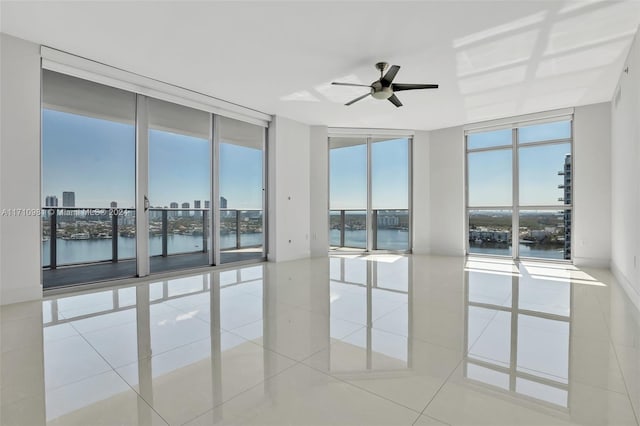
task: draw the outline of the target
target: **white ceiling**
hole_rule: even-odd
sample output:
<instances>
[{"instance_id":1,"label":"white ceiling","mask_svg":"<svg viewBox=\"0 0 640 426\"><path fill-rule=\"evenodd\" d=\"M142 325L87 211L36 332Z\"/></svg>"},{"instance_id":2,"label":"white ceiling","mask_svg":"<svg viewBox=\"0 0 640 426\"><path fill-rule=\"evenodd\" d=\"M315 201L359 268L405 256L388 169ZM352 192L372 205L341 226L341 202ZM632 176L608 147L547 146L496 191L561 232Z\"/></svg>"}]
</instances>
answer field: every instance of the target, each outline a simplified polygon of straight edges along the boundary
<instances>
[{"instance_id":1,"label":"white ceiling","mask_svg":"<svg viewBox=\"0 0 640 426\"><path fill-rule=\"evenodd\" d=\"M311 124L354 127L429 129L610 100L631 42L640 21L640 1L613 2L515 1L358 2L115 2L1 1L1 31L6 33L265 112L280 115ZM405 107L395 108L391 103L368 98L347 108L342 104L364 93L368 89L330 86L331 80L369 83L379 77L373 63L381 61L402 65L396 83L440 83L440 89L397 93Z\"/></svg>"}]
</instances>

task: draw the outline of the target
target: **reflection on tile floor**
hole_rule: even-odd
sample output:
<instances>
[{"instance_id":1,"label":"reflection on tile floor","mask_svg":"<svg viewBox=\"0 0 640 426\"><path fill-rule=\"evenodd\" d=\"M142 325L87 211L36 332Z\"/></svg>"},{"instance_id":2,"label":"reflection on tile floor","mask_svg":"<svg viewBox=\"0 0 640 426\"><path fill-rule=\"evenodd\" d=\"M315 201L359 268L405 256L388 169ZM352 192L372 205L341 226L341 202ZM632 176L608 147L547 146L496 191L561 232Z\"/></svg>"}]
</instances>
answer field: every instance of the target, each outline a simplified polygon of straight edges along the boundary
<instances>
[{"instance_id":1,"label":"reflection on tile floor","mask_svg":"<svg viewBox=\"0 0 640 426\"><path fill-rule=\"evenodd\" d=\"M640 316L608 271L583 269L556 263L514 262L492 259L362 254L247 266L135 285L72 294L0 308L1 330L0 425L209 425L216 424L374 425L520 425L637 425L640 414Z\"/></svg>"}]
</instances>

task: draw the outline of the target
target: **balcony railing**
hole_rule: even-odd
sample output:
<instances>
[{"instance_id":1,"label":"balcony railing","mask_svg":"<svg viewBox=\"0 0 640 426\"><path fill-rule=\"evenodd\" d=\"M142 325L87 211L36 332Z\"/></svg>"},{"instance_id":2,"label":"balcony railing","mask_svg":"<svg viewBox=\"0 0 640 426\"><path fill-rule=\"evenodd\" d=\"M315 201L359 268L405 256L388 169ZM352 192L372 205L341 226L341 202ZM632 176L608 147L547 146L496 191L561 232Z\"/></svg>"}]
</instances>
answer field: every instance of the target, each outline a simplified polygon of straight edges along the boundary
<instances>
[{"instance_id":1,"label":"balcony railing","mask_svg":"<svg viewBox=\"0 0 640 426\"><path fill-rule=\"evenodd\" d=\"M241 209L220 209L220 247L221 251L230 250L235 250L247 248L255 248L263 246L263 211L258 209Z\"/></svg>"},{"instance_id":2,"label":"balcony railing","mask_svg":"<svg viewBox=\"0 0 640 426\"><path fill-rule=\"evenodd\" d=\"M60 266L64 266L132 260L136 257L135 244L136 231L135 222L135 209L114 208L45 207L43 218L43 255L42 264L44 268L55 269ZM160 208L151 207L148 211L149 219L150 255L165 257L178 254L205 253L209 250L208 235L208 226L210 209ZM259 247L263 246L263 210L252 210L221 209L219 238L221 251ZM74 243L81 240L93 241L91 247ZM65 242L64 248L60 248L61 240ZM185 238L176 239L177 235ZM159 243L154 238L160 237Z\"/></svg>"},{"instance_id":3,"label":"balcony railing","mask_svg":"<svg viewBox=\"0 0 640 426\"><path fill-rule=\"evenodd\" d=\"M42 240L44 248L43 253L43 266L54 270L59 266L93 263L131 259L135 256L135 245L127 248L124 253L119 253L119 237L135 236L135 209L117 208L90 208L68 207L44 207ZM80 241L86 240L99 241L105 242L97 244L95 253L88 253L86 247L76 247L74 253L66 253L63 261L59 261L59 240ZM48 257L45 252L47 246L48 242ZM104 240L111 240L110 245Z\"/></svg>"},{"instance_id":4,"label":"balcony railing","mask_svg":"<svg viewBox=\"0 0 640 426\"><path fill-rule=\"evenodd\" d=\"M165 257L176 254L196 253L200 252L205 253L208 251L208 219L209 209L195 208L190 209L180 208L155 208L153 207L149 209L149 237L157 236L161 236L161 244L159 250L150 245L150 255ZM201 246L198 250L194 250L185 246L180 247L176 242L170 251L169 236L178 235L196 237L191 239L195 241L197 237L201 237Z\"/></svg>"},{"instance_id":5,"label":"balcony railing","mask_svg":"<svg viewBox=\"0 0 640 426\"><path fill-rule=\"evenodd\" d=\"M373 209L372 214L372 250L409 250L409 209ZM366 210L349 209L329 210L330 230L330 247L366 249L367 245L367 218Z\"/></svg>"}]
</instances>

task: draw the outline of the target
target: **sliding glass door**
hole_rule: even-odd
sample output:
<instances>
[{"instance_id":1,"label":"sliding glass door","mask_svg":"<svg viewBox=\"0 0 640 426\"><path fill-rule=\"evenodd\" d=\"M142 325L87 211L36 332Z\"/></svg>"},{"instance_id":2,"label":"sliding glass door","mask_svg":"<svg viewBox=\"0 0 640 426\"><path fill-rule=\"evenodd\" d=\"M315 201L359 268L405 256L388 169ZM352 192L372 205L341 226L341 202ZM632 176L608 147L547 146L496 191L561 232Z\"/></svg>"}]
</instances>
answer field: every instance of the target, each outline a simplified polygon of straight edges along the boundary
<instances>
[{"instance_id":1,"label":"sliding glass door","mask_svg":"<svg viewBox=\"0 0 640 426\"><path fill-rule=\"evenodd\" d=\"M218 122L219 148L219 172L220 263L264 258L264 194L265 129L259 126L220 116Z\"/></svg>"},{"instance_id":2,"label":"sliding glass door","mask_svg":"<svg viewBox=\"0 0 640 426\"><path fill-rule=\"evenodd\" d=\"M345 138L333 137L329 139L330 187L330 209L329 213L330 245L332 249L351 249L366 250L368 240L367 236L368 174L368 147L366 138Z\"/></svg>"},{"instance_id":3,"label":"sliding glass door","mask_svg":"<svg viewBox=\"0 0 640 426\"><path fill-rule=\"evenodd\" d=\"M148 99L148 161L149 241L150 269L151 273L199 266L209 265L209 200L211 188L210 163L210 114L175 104L155 99Z\"/></svg>"},{"instance_id":4,"label":"sliding glass door","mask_svg":"<svg viewBox=\"0 0 640 426\"><path fill-rule=\"evenodd\" d=\"M43 69L42 124L42 253L43 284L45 288L104 281L238 261L265 259L265 175L266 129L264 125L253 124Z\"/></svg>"},{"instance_id":5,"label":"sliding glass door","mask_svg":"<svg viewBox=\"0 0 640 426\"><path fill-rule=\"evenodd\" d=\"M45 70L42 75L43 87L42 111L42 250L43 284L45 288L57 286L136 276L135 255L136 251L135 228L136 217L135 196L136 140L135 134L136 102L134 94L77 78Z\"/></svg>"},{"instance_id":6,"label":"sliding glass door","mask_svg":"<svg viewBox=\"0 0 640 426\"><path fill-rule=\"evenodd\" d=\"M369 137L331 137L329 141L330 183L330 209L329 213L330 243L331 250L358 250L365 251L378 250L407 251L411 249L410 226L411 221L410 196L411 171L410 167L411 153L411 139L404 137L373 138Z\"/></svg>"},{"instance_id":7,"label":"sliding glass door","mask_svg":"<svg viewBox=\"0 0 640 426\"><path fill-rule=\"evenodd\" d=\"M373 139L371 145L371 191L372 235L372 248L382 250L396 250L405 251L410 249L409 227L410 221L409 198L409 160L410 140L405 138L397 139Z\"/></svg>"}]
</instances>

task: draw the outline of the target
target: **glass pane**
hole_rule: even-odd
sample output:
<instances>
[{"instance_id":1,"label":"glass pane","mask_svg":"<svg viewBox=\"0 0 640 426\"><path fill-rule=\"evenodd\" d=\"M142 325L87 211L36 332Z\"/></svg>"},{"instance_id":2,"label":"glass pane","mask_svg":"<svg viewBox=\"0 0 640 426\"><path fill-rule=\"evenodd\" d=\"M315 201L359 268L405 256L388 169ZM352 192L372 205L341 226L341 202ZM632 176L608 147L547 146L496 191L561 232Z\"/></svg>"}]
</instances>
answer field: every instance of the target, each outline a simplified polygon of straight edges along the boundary
<instances>
[{"instance_id":1,"label":"glass pane","mask_svg":"<svg viewBox=\"0 0 640 426\"><path fill-rule=\"evenodd\" d=\"M571 121L561 121L559 122L555 122L529 126L518 128L518 143L527 143L550 140L565 139L571 138Z\"/></svg>"},{"instance_id":2,"label":"glass pane","mask_svg":"<svg viewBox=\"0 0 640 426\"><path fill-rule=\"evenodd\" d=\"M221 261L223 263L253 259L263 258L264 237L263 230L264 226L263 193L264 184L263 175L263 161L265 128L228 118L220 117L220 165L219 178L221 227L220 227Z\"/></svg>"},{"instance_id":3,"label":"glass pane","mask_svg":"<svg viewBox=\"0 0 640 426\"><path fill-rule=\"evenodd\" d=\"M552 259L571 259L571 210L521 210L520 215L519 225L520 227L519 243L520 257L526 257Z\"/></svg>"},{"instance_id":4,"label":"glass pane","mask_svg":"<svg viewBox=\"0 0 640 426\"><path fill-rule=\"evenodd\" d=\"M375 249L388 250L409 250L409 210L374 210L377 225L375 233L376 235L376 244Z\"/></svg>"},{"instance_id":5,"label":"glass pane","mask_svg":"<svg viewBox=\"0 0 640 426\"><path fill-rule=\"evenodd\" d=\"M366 219L367 197L367 147L365 138L341 138L333 137L329 139L330 191L330 244L333 249L344 247L362 249L366 249L367 239L367 224Z\"/></svg>"},{"instance_id":6,"label":"glass pane","mask_svg":"<svg viewBox=\"0 0 640 426\"><path fill-rule=\"evenodd\" d=\"M409 139L405 138L398 139L374 139L371 145L371 175L372 207L375 217L375 234L374 249L393 250L409 250L409 222L408 205L409 183Z\"/></svg>"},{"instance_id":7,"label":"glass pane","mask_svg":"<svg viewBox=\"0 0 640 426\"><path fill-rule=\"evenodd\" d=\"M366 209L367 201L367 151L365 138L330 138L330 210L355 209Z\"/></svg>"},{"instance_id":8,"label":"glass pane","mask_svg":"<svg viewBox=\"0 0 640 426\"><path fill-rule=\"evenodd\" d=\"M409 175L408 169L409 161L409 140L405 138L401 139L385 140L380 141L374 140L371 146L372 209L408 209L408 195L409 191L408 187Z\"/></svg>"},{"instance_id":9,"label":"glass pane","mask_svg":"<svg viewBox=\"0 0 640 426\"><path fill-rule=\"evenodd\" d=\"M488 206L512 206L512 149L501 150L471 153L468 154L468 205L473 207Z\"/></svg>"},{"instance_id":10,"label":"glass pane","mask_svg":"<svg viewBox=\"0 0 640 426\"><path fill-rule=\"evenodd\" d=\"M473 253L510 256L512 253L512 210L469 210L469 252Z\"/></svg>"},{"instance_id":11,"label":"glass pane","mask_svg":"<svg viewBox=\"0 0 640 426\"><path fill-rule=\"evenodd\" d=\"M344 247L366 249L367 234L366 227L366 213L365 209L360 211L346 211L345 216Z\"/></svg>"},{"instance_id":12,"label":"glass pane","mask_svg":"<svg viewBox=\"0 0 640 426\"><path fill-rule=\"evenodd\" d=\"M134 276L136 272L135 255L135 110L135 95L113 88L49 71L43 71L42 147L42 259L44 287L50 287ZM73 264L79 268L56 269Z\"/></svg>"},{"instance_id":13,"label":"glass pane","mask_svg":"<svg viewBox=\"0 0 640 426\"><path fill-rule=\"evenodd\" d=\"M505 129L488 132L474 133L467 134L467 150L475 149L511 145L512 143L512 129Z\"/></svg>"},{"instance_id":14,"label":"glass pane","mask_svg":"<svg viewBox=\"0 0 640 426\"><path fill-rule=\"evenodd\" d=\"M520 205L524 206L531 205L553 205L570 204L572 200L571 144L569 143L524 147L519 149L520 183Z\"/></svg>"},{"instance_id":15,"label":"glass pane","mask_svg":"<svg viewBox=\"0 0 640 426\"><path fill-rule=\"evenodd\" d=\"M329 242L332 249L340 247L341 243L341 231L342 227L341 222L341 212L339 211L330 210L329 215L329 230L330 228L329 237Z\"/></svg>"},{"instance_id":16,"label":"glass pane","mask_svg":"<svg viewBox=\"0 0 640 426\"><path fill-rule=\"evenodd\" d=\"M210 152L208 127L210 122L209 113L154 99L149 99L149 198L151 206L149 210L149 253L151 257L150 265L151 273L200 266L209 264L209 256L208 227L210 183L209 164Z\"/></svg>"}]
</instances>

